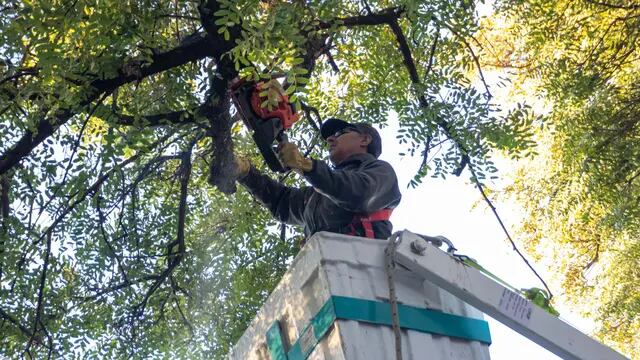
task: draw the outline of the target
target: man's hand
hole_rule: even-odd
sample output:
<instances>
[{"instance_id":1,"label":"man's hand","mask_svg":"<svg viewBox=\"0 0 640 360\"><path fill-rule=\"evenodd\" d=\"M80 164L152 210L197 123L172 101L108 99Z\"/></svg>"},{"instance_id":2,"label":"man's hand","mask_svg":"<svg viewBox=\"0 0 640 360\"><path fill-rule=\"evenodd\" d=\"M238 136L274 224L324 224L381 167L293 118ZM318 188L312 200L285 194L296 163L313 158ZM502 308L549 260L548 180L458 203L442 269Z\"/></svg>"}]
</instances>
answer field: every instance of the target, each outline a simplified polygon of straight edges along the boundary
<instances>
[{"instance_id":1,"label":"man's hand","mask_svg":"<svg viewBox=\"0 0 640 360\"><path fill-rule=\"evenodd\" d=\"M235 179L240 179L246 176L250 170L251 164L249 160L243 157L236 157L234 158L236 170L235 171Z\"/></svg>"},{"instance_id":2,"label":"man's hand","mask_svg":"<svg viewBox=\"0 0 640 360\"><path fill-rule=\"evenodd\" d=\"M301 171L308 172L313 169L313 161L310 159L303 156L296 145L292 143L283 143L279 148L278 154L281 162L284 166L295 170L299 172Z\"/></svg>"}]
</instances>

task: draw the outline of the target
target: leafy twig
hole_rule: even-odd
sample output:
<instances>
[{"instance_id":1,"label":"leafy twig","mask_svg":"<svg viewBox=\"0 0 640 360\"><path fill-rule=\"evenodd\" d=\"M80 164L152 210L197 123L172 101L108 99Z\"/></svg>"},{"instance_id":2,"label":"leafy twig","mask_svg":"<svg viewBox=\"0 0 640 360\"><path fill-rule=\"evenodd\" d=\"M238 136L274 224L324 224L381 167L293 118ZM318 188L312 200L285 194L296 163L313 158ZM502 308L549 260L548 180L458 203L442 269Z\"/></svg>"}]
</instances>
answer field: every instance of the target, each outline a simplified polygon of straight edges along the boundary
<instances>
[{"instance_id":1,"label":"leafy twig","mask_svg":"<svg viewBox=\"0 0 640 360\"><path fill-rule=\"evenodd\" d=\"M493 96L490 91L489 86L486 81L483 73L481 64L480 64L478 56L475 53L469 42L467 42L465 38L454 29L450 26L444 23L445 27L455 35L465 46L468 50L477 68L478 73L485 89L485 97L487 101L491 100Z\"/></svg>"},{"instance_id":2,"label":"leafy twig","mask_svg":"<svg viewBox=\"0 0 640 360\"><path fill-rule=\"evenodd\" d=\"M158 275L148 275L141 278L120 283L116 285L103 289L92 295L84 296L79 298L80 302L75 305L76 306L80 305L89 301L92 301L110 293L135 285L146 282L158 279Z\"/></svg>"},{"instance_id":3,"label":"leafy twig","mask_svg":"<svg viewBox=\"0 0 640 360\"><path fill-rule=\"evenodd\" d=\"M426 79L432 70L435 54L435 53L439 39L440 32L438 30L434 39L430 49L429 56L428 64L424 77Z\"/></svg>"},{"instance_id":4,"label":"leafy twig","mask_svg":"<svg viewBox=\"0 0 640 360\"><path fill-rule=\"evenodd\" d=\"M189 330L190 335L190 339L189 342L192 340L195 334L194 328L193 326L187 318L184 313L177 298L175 296L173 299L176 306L183 322L187 327Z\"/></svg>"},{"instance_id":5,"label":"leafy twig","mask_svg":"<svg viewBox=\"0 0 640 360\"><path fill-rule=\"evenodd\" d=\"M102 237L109 250L111 257L115 259L119 270L125 282L128 282L128 276L121 259L120 258L109 240L108 236L104 228L104 225L106 221L104 214L100 205L101 201L101 197L99 195L96 200L96 208L98 212L99 217L98 222L99 220L99 225Z\"/></svg>"}]
</instances>

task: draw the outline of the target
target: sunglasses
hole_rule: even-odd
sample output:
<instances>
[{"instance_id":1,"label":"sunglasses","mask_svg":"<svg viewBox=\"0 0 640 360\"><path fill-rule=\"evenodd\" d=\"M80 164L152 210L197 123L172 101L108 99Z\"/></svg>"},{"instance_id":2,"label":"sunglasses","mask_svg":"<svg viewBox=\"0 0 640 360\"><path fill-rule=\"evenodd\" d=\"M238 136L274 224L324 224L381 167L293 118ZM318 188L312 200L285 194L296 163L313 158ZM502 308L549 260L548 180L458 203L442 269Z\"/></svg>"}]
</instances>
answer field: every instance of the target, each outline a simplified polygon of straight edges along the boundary
<instances>
[{"instance_id":1,"label":"sunglasses","mask_svg":"<svg viewBox=\"0 0 640 360\"><path fill-rule=\"evenodd\" d=\"M335 132L332 136L337 139L340 136L350 132L354 132L359 133L359 132L356 128L352 127L345 127Z\"/></svg>"}]
</instances>

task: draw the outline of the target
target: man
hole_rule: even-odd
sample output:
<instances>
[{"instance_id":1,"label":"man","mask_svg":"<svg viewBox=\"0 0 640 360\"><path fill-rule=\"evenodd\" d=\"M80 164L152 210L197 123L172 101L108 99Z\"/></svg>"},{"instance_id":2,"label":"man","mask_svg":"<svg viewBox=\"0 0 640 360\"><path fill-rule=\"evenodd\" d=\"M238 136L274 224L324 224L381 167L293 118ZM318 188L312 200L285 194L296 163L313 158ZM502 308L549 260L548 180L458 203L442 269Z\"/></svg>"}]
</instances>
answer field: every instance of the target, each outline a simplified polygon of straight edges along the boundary
<instances>
[{"instance_id":1,"label":"man","mask_svg":"<svg viewBox=\"0 0 640 360\"><path fill-rule=\"evenodd\" d=\"M331 118L321 125L321 135L329 145L330 159L334 168L320 160L305 158L294 144L288 143L279 148L279 155L283 164L301 174L311 186L299 188L287 187L258 172L246 159L236 159L238 170L238 180L250 193L267 207L275 218L288 224L304 226L305 235L308 237L319 231L327 231L373 238L386 239L391 235L392 225L389 219L391 212L398 204L401 198L396 175L390 164L378 159L382 149L380 136L374 128L365 123L349 123L339 119Z\"/></svg>"}]
</instances>

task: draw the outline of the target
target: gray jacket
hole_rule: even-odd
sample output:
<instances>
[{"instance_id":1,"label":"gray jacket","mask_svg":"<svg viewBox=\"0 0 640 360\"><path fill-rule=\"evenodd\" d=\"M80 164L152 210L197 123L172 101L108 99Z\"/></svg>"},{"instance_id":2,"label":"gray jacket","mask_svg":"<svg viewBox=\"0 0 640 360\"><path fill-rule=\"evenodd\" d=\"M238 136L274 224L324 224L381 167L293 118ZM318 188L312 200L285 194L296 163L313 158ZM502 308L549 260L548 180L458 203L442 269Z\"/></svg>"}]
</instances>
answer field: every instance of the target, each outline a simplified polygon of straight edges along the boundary
<instances>
[{"instance_id":1,"label":"gray jacket","mask_svg":"<svg viewBox=\"0 0 640 360\"><path fill-rule=\"evenodd\" d=\"M368 154L355 154L333 169L323 161L315 160L312 171L304 173L304 178L312 185L299 188L287 187L262 174L252 167L247 175L238 181L256 198L266 206L276 219L288 224L304 226L304 230L307 237L319 231L327 231L346 234L351 232L350 224L355 215L365 215L386 208L394 208L399 204L401 196L396 175L391 165ZM372 225L376 238L386 239L391 235L392 225L390 221L375 221ZM357 235L363 236L364 232L361 226L356 226Z\"/></svg>"}]
</instances>

